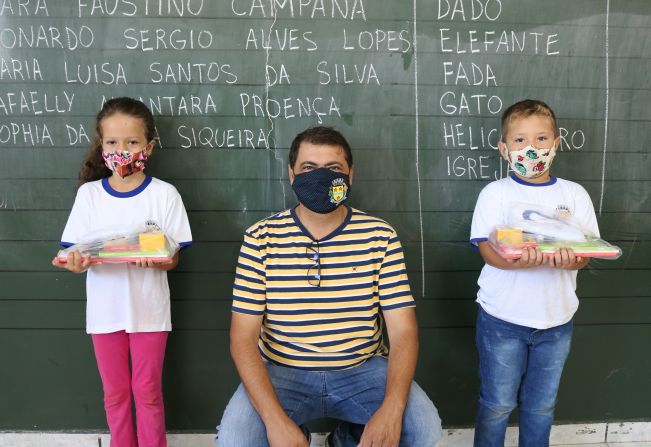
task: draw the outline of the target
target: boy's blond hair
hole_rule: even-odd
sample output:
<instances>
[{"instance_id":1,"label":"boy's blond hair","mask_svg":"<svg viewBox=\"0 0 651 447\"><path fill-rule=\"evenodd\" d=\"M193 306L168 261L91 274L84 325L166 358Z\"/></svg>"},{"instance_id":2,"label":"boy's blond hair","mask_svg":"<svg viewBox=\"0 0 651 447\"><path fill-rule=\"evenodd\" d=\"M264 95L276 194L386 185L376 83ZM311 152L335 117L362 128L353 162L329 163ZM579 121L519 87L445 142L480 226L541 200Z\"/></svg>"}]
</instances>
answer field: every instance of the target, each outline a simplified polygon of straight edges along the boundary
<instances>
[{"instance_id":1,"label":"boy's blond hair","mask_svg":"<svg viewBox=\"0 0 651 447\"><path fill-rule=\"evenodd\" d=\"M558 130L556 117L552 109L545 103L539 100L526 99L512 105L505 110L503 114L501 123L502 131L501 139L504 143L508 127L515 120L535 115L549 118L552 124L554 131L554 137L558 136Z\"/></svg>"}]
</instances>

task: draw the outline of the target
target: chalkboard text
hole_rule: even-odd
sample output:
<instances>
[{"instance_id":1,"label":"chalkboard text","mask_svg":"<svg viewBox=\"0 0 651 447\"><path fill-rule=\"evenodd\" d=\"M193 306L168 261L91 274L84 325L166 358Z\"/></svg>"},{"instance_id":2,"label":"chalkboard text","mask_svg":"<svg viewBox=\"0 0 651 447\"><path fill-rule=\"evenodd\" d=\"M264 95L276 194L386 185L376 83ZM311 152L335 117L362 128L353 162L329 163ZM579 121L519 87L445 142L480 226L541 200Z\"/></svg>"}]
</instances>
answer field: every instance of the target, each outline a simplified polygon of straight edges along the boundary
<instances>
[{"instance_id":1,"label":"chalkboard text","mask_svg":"<svg viewBox=\"0 0 651 447\"><path fill-rule=\"evenodd\" d=\"M39 0L35 1L27 0L3 0L0 10L0 16L28 16L32 15L36 16L40 15L49 16L49 14L45 0Z\"/></svg>"},{"instance_id":2,"label":"chalkboard text","mask_svg":"<svg viewBox=\"0 0 651 447\"><path fill-rule=\"evenodd\" d=\"M207 127L197 128L183 124L177 128L177 133L183 142L180 146L183 148L198 147L217 148L241 148L254 149L262 147L269 148L269 136L270 132L263 129L252 130L250 129L223 129Z\"/></svg>"},{"instance_id":3,"label":"chalkboard text","mask_svg":"<svg viewBox=\"0 0 651 447\"><path fill-rule=\"evenodd\" d=\"M129 49L139 49L142 51L165 50L205 49L210 48L214 40L212 32L204 29L198 31L191 29L185 31L177 28L169 31L161 28L153 30L137 30L133 28L128 28L124 30L123 36L128 42L124 45Z\"/></svg>"},{"instance_id":4,"label":"chalkboard text","mask_svg":"<svg viewBox=\"0 0 651 447\"><path fill-rule=\"evenodd\" d=\"M163 64L159 62L154 62L149 65L150 76L153 83L213 83L217 82L221 79L228 84L234 84L238 80L237 75L233 73L231 66L228 64L220 64L217 62L213 61L204 63L183 63L179 62L175 64Z\"/></svg>"},{"instance_id":5,"label":"chalkboard text","mask_svg":"<svg viewBox=\"0 0 651 447\"><path fill-rule=\"evenodd\" d=\"M316 117L319 123L322 123L322 117L327 116L336 116L341 117L340 110L336 102L334 97L325 98L319 97L290 97L279 100L271 98L263 98L256 94L242 93L240 95L241 110L243 116L267 117L274 119L280 117L286 119L308 117Z\"/></svg>"},{"instance_id":6,"label":"chalkboard text","mask_svg":"<svg viewBox=\"0 0 651 447\"><path fill-rule=\"evenodd\" d=\"M501 14L502 10L502 0L438 0L438 20L445 19L467 21L475 21L485 19L492 21L497 20Z\"/></svg>"},{"instance_id":7,"label":"chalkboard text","mask_svg":"<svg viewBox=\"0 0 651 447\"><path fill-rule=\"evenodd\" d=\"M89 83L111 85L127 84L126 76L124 68L121 63L114 64L109 62L89 64L73 64L69 67L67 61L64 61L64 74L66 83L70 83L91 84Z\"/></svg>"},{"instance_id":8,"label":"chalkboard text","mask_svg":"<svg viewBox=\"0 0 651 447\"><path fill-rule=\"evenodd\" d=\"M259 29L259 36L258 29L250 28L247 37L245 48L247 50L252 49L290 51L296 51L301 50L310 51L314 51L318 49L317 43L313 40L311 31L307 31L301 33L299 29L277 28L271 31L263 29Z\"/></svg>"},{"instance_id":9,"label":"chalkboard text","mask_svg":"<svg viewBox=\"0 0 651 447\"><path fill-rule=\"evenodd\" d=\"M406 30L395 31L397 30L388 30L376 29L373 31L364 30L353 36L349 37L345 28L343 30L343 38L344 42L343 47L346 50L367 50L395 52L407 53L411 50L412 44L408 37L410 31Z\"/></svg>"},{"instance_id":10,"label":"chalkboard text","mask_svg":"<svg viewBox=\"0 0 651 447\"><path fill-rule=\"evenodd\" d=\"M69 50L73 51L79 48L90 48L94 41L94 34L91 28L85 25L82 25L75 29L68 27L61 29L55 26L45 26L41 25L37 26L32 25L28 27L4 28L0 29L0 47L5 49L24 48L56 48Z\"/></svg>"},{"instance_id":11,"label":"chalkboard text","mask_svg":"<svg viewBox=\"0 0 651 447\"><path fill-rule=\"evenodd\" d=\"M81 18L87 16L120 16L131 17L139 14L147 16L151 15L183 17L188 16L198 16L202 11L204 4L204 0L144 0L144 6L142 0L138 2L131 0L93 0L89 2L78 0L78 16Z\"/></svg>"},{"instance_id":12,"label":"chalkboard text","mask_svg":"<svg viewBox=\"0 0 651 447\"><path fill-rule=\"evenodd\" d=\"M15 81L34 80L43 80L42 70L41 72L40 64L36 58L22 60L13 58L6 58L2 57L0 60L0 80L4 80L7 79Z\"/></svg>"},{"instance_id":13,"label":"chalkboard text","mask_svg":"<svg viewBox=\"0 0 651 447\"><path fill-rule=\"evenodd\" d=\"M363 0L231 0L231 8L234 15L241 16L262 18L282 16L293 18L319 18L348 19L352 20L359 19L366 20L364 5Z\"/></svg>"},{"instance_id":14,"label":"chalkboard text","mask_svg":"<svg viewBox=\"0 0 651 447\"><path fill-rule=\"evenodd\" d=\"M453 31L449 28L440 28L440 48L442 52L459 54L472 53L525 53L551 55L559 55L560 51L556 45L558 41L558 33L551 33L524 31L520 32L503 30L502 32L488 31L480 32L476 30L462 31Z\"/></svg>"},{"instance_id":15,"label":"chalkboard text","mask_svg":"<svg viewBox=\"0 0 651 447\"><path fill-rule=\"evenodd\" d=\"M54 145L51 134L46 124L41 124L23 123L19 124L14 122L11 122L0 125L0 143L5 144L26 144L30 146L44 145L48 144L53 147Z\"/></svg>"},{"instance_id":16,"label":"chalkboard text","mask_svg":"<svg viewBox=\"0 0 651 447\"><path fill-rule=\"evenodd\" d=\"M329 65L327 61L320 61L317 66L317 70L319 74L319 82L321 85L336 84L373 84L380 85L380 81L376 69L372 63L366 64L339 64L337 63Z\"/></svg>"},{"instance_id":17,"label":"chalkboard text","mask_svg":"<svg viewBox=\"0 0 651 447\"><path fill-rule=\"evenodd\" d=\"M39 115L45 113L64 113L71 112L75 94L69 94L65 91L60 95L58 94L50 95L36 91L21 91L15 92L8 92L0 95L0 111L6 115L21 114L28 114Z\"/></svg>"}]
</instances>

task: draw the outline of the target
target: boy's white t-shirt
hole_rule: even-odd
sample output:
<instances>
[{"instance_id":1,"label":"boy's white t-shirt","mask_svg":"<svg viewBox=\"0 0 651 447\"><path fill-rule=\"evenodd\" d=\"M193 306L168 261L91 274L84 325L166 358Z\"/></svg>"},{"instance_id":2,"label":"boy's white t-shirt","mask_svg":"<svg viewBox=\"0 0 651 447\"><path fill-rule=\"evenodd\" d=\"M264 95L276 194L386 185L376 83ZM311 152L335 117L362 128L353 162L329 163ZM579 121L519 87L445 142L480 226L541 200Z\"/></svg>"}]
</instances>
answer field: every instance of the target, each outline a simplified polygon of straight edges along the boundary
<instances>
[{"instance_id":1,"label":"boy's white t-shirt","mask_svg":"<svg viewBox=\"0 0 651 447\"><path fill-rule=\"evenodd\" d=\"M577 271L551 268L546 265L527 269L511 270L502 270L486 264L482 269L478 282L480 288L476 300L489 315L514 324L540 329L545 329L561 325L571 320L578 307L578 299L576 293L576 283ZM474 211L471 230L471 243L475 245L479 242L487 240L496 225L507 225L510 205L515 202L541 205L570 212L572 217L584 228L599 236L599 231L592 201L583 187L576 183L554 177L544 184L529 183L514 176L489 183L480 193Z\"/></svg>"},{"instance_id":2,"label":"boy's white t-shirt","mask_svg":"<svg viewBox=\"0 0 651 447\"><path fill-rule=\"evenodd\" d=\"M61 245L67 246L77 243L94 231L109 227L144 225L155 225L183 247L191 244L192 238L187 215L181 198L174 186L155 178L147 176L143 184L136 189L127 193L116 192L108 182L108 178L84 184L80 187L61 239ZM109 333L123 330L129 333L171 331L170 295L166 272L159 269L138 267L128 264L98 264L90 267L87 273L86 287L87 291L87 332L93 334Z\"/></svg>"}]
</instances>

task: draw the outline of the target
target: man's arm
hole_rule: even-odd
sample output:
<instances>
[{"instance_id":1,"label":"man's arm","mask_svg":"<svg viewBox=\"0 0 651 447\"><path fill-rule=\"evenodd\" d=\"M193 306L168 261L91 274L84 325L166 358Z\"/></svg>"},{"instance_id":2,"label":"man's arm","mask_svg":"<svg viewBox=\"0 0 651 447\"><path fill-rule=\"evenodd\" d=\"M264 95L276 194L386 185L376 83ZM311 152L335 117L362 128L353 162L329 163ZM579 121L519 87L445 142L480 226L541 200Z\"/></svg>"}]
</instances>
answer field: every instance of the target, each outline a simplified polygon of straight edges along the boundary
<instances>
[{"instance_id":1,"label":"man's arm","mask_svg":"<svg viewBox=\"0 0 651 447\"><path fill-rule=\"evenodd\" d=\"M402 419L407 404L410 388L415 372L419 348L418 329L414 307L396 309L384 312L384 319L386 324L390 345L385 396L382 404L367 424L360 443L359 447L367 447L378 445L393 447L399 444L402 427Z\"/></svg>"},{"instance_id":2,"label":"man's arm","mask_svg":"<svg viewBox=\"0 0 651 447\"><path fill-rule=\"evenodd\" d=\"M296 424L285 413L276 395L267 370L260 355L258 348L258 342L263 316L232 312L230 335L230 352L250 401L262 419L267 431L267 437L271 447L308 447L307 439Z\"/></svg>"}]
</instances>

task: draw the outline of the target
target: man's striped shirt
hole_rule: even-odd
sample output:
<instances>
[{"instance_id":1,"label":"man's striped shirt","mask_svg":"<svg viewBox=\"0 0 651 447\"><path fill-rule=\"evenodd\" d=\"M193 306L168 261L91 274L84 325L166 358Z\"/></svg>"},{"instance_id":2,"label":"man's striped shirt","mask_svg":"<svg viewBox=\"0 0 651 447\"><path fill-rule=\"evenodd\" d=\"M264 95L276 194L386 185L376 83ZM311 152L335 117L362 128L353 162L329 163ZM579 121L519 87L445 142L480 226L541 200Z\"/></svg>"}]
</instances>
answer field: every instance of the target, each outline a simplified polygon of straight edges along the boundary
<instances>
[{"instance_id":1,"label":"man's striped shirt","mask_svg":"<svg viewBox=\"0 0 651 447\"><path fill-rule=\"evenodd\" d=\"M382 335L383 321L380 311L416 306L411 294L405 267L402 248L395 231L389 224L355 209L348 208L348 214L341 226L319 241L314 240L298 219L294 209L290 209L256 223L245 232L237 267L234 289L233 312L264 316L259 343L260 354L267 360L281 365L321 371L343 369L359 365L372 356L388 354Z\"/></svg>"}]
</instances>

